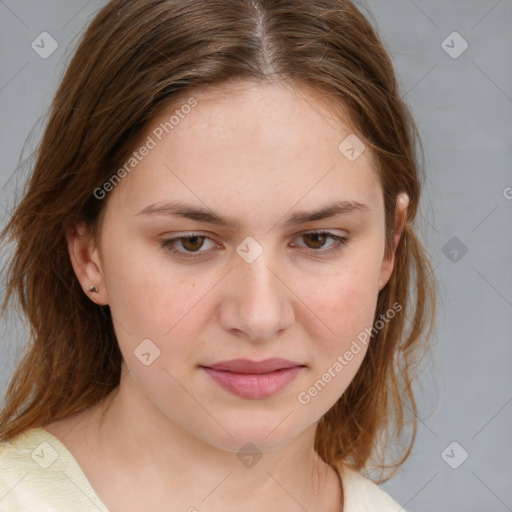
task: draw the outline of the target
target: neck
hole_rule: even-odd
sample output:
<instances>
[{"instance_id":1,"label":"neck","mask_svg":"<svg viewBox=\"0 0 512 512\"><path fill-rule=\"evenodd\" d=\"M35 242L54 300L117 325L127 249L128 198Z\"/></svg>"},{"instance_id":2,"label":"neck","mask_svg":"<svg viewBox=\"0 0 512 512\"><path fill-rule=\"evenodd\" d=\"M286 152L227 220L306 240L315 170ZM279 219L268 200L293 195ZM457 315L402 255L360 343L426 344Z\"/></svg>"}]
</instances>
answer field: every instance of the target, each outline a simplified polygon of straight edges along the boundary
<instances>
[{"instance_id":1,"label":"neck","mask_svg":"<svg viewBox=\"0 0 512 512\"><path fill-rule=\"evenodd\" d=\"M98 418L96 438L99 452L108 465L108 475L117 475L110 484L111 496L123 494L122 488L141 488L141 476L146 484L144 488L146 509L158 510L148 504L149 495L155 497L155 503L168 503L171 498L174 508L193 512L238 510L243 502L245 512L267 511L310 510L340 511L342 500L341 487L337 473L320 458L313 448L316 423L287 443L274 450L246 455L221 449L200 439L168 418L139 390L130 373L124 373L120 385L105 401L106 407Z\"/></svg>"}]
</instances>

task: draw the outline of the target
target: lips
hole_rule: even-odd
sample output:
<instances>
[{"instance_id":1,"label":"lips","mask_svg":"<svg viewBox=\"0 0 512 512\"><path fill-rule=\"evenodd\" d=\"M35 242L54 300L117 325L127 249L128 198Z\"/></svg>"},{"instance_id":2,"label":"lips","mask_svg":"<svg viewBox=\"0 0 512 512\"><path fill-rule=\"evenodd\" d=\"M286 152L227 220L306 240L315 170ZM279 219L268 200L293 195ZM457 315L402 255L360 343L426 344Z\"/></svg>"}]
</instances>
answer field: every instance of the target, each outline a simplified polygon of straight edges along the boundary
<instances>
[{"instance_id":1,"label":"lips","mask_svg":"<svg viewBox=\"0 0 512 512\"><path fill-rule=\"evenodd\" d=\"M260 374L273 372L279 370L296 367L305 365L288 360L279 358L272 358L259 362L257 362L245 359L237 359L221 362L211 365L205 366L208 368L236 373L255 374Z\"/></svg>"},{"instance_id":2,"label":"lips","mask_svg":"<svg viewBox=\"0 0 512 512\"><path fill-rule=\"evenodd\" d=\"M273 358L258 362L242 359L226 361L207 366L201 366L202 370L217 384L230 393L245 399L262 399L270 397L284 388L297 377L299 373L305 369L305 365L279 358Z\"/></svg>"}]
</instances>

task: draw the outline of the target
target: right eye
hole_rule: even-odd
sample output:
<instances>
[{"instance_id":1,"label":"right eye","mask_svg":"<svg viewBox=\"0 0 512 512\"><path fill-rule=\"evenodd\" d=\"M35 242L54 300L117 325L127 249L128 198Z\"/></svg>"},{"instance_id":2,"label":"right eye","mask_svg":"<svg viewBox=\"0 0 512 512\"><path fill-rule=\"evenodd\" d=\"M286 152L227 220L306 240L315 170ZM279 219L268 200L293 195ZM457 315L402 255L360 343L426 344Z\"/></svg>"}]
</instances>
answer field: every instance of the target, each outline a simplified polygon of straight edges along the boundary
<instances>
[{"instance_id":1,"label":"right eye","mask_svg":"<svg viewBox=\"0 0 512 512\"><path fill-rule=\"evenodd\" d=\"M204 245L205 240L210 240L215 245L215 244L208 236L198 233L189 233L184 236L161 239L159 242L164 249L183 258L195 258L199 257L204 253L208 250L200 250ZM180 245L182 249L177 249Z\"/></svg>"}]
</instances>

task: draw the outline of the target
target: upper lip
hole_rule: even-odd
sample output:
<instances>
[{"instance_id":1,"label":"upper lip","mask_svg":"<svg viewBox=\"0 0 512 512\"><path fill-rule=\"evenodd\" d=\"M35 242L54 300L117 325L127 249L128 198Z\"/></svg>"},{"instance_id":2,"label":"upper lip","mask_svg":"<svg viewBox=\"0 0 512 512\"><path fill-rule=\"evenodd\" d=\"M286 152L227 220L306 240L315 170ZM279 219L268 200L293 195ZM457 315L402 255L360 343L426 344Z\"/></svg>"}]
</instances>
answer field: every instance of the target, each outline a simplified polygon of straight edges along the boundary
<instances>
[{"instance_id":1,"label":"upper lip","mask_svg":"<svg viewBox=\"0 0 512 512\"><path fill-rule=\"evenodd\" d=\"M212 365L204 366L207 368L211 368L217 370L222 370L237 373L251 373L256 374L263 373L267 373L278 370L296 367L305 365L281 358L271 358L258 362L246 359L237 359L216 363Z\"/></svg>"}]
</instances>

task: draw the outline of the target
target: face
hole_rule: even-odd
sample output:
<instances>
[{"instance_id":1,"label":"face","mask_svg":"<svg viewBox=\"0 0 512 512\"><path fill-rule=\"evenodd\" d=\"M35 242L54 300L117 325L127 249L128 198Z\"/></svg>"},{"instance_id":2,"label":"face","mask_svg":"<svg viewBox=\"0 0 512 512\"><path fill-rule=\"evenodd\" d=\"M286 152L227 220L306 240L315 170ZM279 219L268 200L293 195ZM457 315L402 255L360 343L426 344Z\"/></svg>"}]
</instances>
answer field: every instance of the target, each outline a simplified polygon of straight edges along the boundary
<instances>
[{"instance_id":1,"label":"face","mask_svg":"<svg viewBox=\"0 0 512 512\"><path fill-rule=\"evenodd\" d=\"M131 381L136 399L143 400L159 418L214 446L236 451L249 440L264 451L287 442L315 425L344 392L360 366L368 347L357 337L373 324L378 294L389 278L393 263L384 258L384 196L368 149L354 160L352 153L337 148L352 132L315 94L275 85L245 85L238 89L194 94L190 109L179 105L154 122L137 146L138 158L127 165L128 173L108 192L100 234L100 246L91 248L91 261L80 271L74 266L84 286L100 284L100 292L90 298L109 305L128 376L121 380L121 387ZM258 363L273 358L288 360L258 367L229 365L212 368L222 362L243 359ZM335 216L311 217L335 203L341 206ZM162 127L177 108L178 112L165 131Z\"/></svg>"}]
</instances>

